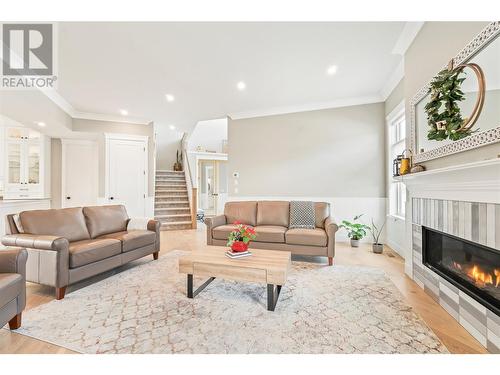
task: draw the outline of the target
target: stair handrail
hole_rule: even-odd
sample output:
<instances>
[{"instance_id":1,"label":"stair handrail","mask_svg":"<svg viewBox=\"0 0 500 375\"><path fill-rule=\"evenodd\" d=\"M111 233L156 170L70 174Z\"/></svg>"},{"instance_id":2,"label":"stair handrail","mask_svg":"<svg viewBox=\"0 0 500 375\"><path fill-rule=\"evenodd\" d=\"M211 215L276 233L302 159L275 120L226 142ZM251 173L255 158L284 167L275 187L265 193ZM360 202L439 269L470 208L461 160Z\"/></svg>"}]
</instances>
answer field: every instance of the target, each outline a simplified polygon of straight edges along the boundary
<instances>
[{"instance_id":1,"label":"stair handrail","mask_svg":"<svg viewBox=\"0 0 500 375\"><path fill-rule=\"evenodd\" d=\"M197 229L197 192L196 181L193 180L192 173L187 150L188 133L184 133L181 141L182 159L183 159L184 171L186 183L188 195L188 199L191 213L191 217L192 229Z\"/></svg>"}]
</instances>

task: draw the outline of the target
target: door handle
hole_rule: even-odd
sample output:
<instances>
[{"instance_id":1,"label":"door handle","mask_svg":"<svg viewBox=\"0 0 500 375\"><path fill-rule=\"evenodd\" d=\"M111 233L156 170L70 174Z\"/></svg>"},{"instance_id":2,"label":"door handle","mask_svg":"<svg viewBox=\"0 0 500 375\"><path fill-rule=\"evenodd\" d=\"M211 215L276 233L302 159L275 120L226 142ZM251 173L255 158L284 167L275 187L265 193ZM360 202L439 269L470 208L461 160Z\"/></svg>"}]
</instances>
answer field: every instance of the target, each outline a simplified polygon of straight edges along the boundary
<instances>
[{"instance_id":1,"label":"door handle","mask_svg":"<svg viewBox=\"0 0 500 375\"><path fill-rule=\"evenodd\" d=\"M66 199L69 200L72 198L69 196L67 196Z\"/></svg>"},{"instance_id":2,"label":"door handle","mask_svg":"<svg viewBox=\"0 0 500 375\"><path fill-rule=\"evenodd\" d=\"M114 197L111 197L108 199L113 200L114 200Z\"/></svg>"}]
</instances>

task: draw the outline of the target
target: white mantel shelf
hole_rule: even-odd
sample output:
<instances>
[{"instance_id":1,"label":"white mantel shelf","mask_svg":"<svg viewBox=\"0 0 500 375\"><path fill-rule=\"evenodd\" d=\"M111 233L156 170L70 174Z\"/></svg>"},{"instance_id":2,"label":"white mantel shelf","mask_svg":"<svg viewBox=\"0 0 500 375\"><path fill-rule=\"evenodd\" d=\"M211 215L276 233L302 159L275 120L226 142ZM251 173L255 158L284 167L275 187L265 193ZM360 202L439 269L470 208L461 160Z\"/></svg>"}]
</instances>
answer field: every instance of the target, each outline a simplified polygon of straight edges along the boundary
<instances>
[{"instance_id":1,"label":"white mantel shelf","mask_svg":"<svg viewBox=\"0 0 500 375\"><path fill-rule=\"evenodd\" d=\"M491 159L463 164L421 172L418 173L399 176L395 179L404 183L410 192L412 197L417 197L441 199L450 199L479 202L500 203L500 158Z\"/></svg>"},{"instance_id":2,"label":"white mantel shelf","mask_svg":"<svg viewBox=\"0 0 500 375\"><path fill-rule=\"evenodd\" d=\"M411 183L410 181L437 175L447 174L451 174L462 171L466 173L467 170L474 169L478 168L483 170L488 168L493 173L492 177L497 177L495 178L500 179L500 158L494 158L496 159L491 159L474 162L463 164L461 164L443 168L439 168L421 172L394 177L394 179L405 183Z\"/></svg>"}]
</instances>

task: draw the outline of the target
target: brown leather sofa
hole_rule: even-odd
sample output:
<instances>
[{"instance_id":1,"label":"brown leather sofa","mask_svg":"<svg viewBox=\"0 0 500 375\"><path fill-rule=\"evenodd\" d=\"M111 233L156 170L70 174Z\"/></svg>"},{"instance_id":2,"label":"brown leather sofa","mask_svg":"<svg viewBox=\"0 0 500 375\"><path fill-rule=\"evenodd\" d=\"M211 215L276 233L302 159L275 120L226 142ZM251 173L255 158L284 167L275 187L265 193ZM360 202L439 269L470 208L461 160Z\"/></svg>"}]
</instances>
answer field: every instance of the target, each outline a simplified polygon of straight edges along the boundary
<instances>
[{"instance_id":1,"label":"brown leather sofa","mask_svg":"<svg viewBox=\"0 0 500 375\"><path fill-rule=\"evenodd\" d=\"M232 223L237 221L255 228L257 238L249 244L251 248L289 251L294 254L328 257L329 266L333 264L333 258L335 254L335 236L338 226L330 215L330 205L325 202L315 202L315 208L316 228L312 229L295 228L289 230L290 203L286 201L244 201L240 202L227 202L224 209L224 214L204 220L207 226L207 245L225 246L230 232L237 226Z\"/></svg>"},{"instance_id":2,"label":"brown leather sofa","mask_svg":"<svg viewBox=\"0 0 500 375\"><path fill-rule=\"evenodd\" d=\"M14 330L21 326L21 318L26 302L26 263L28 255L26 249L16 248L7 248L5 249L0 249L0 329L8 322L10 329Z\"/></svg>"},{"instance_id":3,"label":"brown leather sofa","mask_svg":"<svg viewBox=\"0 0 500 375\"><path fill-rule=\"evenodd\" d=\"M67 286L82 280L151 254L156 261L160 247L160 222L150 219L141 230L126 231L129 220L125 207L120 204L110 206L100 206L59 209L24 211L17 216L7 215L10 233L2 238L2 244L9 246L27 247L28 255L26 277L28 281L56 287L56 299L63 299Z\"/></svg>"}]
</instances>

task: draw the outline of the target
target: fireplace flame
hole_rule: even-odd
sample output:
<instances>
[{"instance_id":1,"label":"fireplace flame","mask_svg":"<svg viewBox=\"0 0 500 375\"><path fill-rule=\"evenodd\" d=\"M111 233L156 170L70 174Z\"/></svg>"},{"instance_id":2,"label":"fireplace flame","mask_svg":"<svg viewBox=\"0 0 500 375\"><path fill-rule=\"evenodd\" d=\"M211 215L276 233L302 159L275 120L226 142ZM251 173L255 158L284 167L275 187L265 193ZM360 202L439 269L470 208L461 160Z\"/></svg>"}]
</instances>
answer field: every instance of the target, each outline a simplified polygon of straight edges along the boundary
<instances>
[{"instance_id":1,"label":"fireplace flame","mask_svg":"<svg viewBox=\"0 0 500 375\"><path fill-rule=\"evenodd\" d=\"M475 284L481 287L484 287L488 285L493 285L497 288L500 284L500 269L495 269L490 273L482 269L478 265L474 265L470 267L464 266L458 263L453 262L453 266L457 269L465 273L469 278L473 280Z\"/></svg>"}]
</instances>

